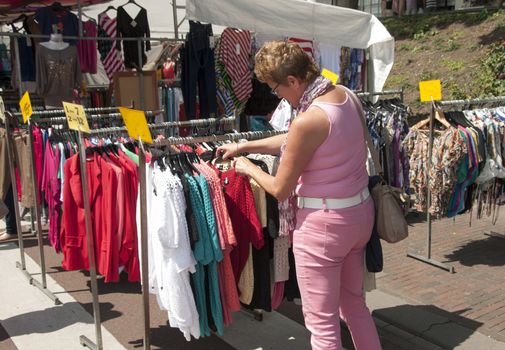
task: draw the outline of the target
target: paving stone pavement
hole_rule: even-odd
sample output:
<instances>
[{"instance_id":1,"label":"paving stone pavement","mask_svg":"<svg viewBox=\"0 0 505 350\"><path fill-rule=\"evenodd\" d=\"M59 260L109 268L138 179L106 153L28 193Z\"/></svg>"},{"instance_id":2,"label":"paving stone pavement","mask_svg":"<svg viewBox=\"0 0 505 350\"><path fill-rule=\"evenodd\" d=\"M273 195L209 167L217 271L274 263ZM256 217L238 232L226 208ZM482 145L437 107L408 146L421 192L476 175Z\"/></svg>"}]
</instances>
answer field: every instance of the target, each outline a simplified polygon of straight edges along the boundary
<instances>
[{"instance_id":1,"label":"paving stone pavement","mask_svg":"<svg viewBox=\"0 0 505 350\"><path fill-rule=\"evenodd\" d=\"M425 214L410 213L409 217L410 227L409 237L403 241L395 244L382 243L384 256L384 272L377 274L377 285L380 290L400 297L414 304L422 305L462 326L475 330L500 341L505 342L505 257L505 238L485 235L486 230L505 234L505 217L503 216L493 225L489 217L477 220L474 213L470 227L470 214L460 215L453 220L446 218L432 222L432 258L453 267L455 272L451 273L407 256L407 252L419 254L423 256L427 255L427 246L428 227Z\"/></svg>"}]
</instances>

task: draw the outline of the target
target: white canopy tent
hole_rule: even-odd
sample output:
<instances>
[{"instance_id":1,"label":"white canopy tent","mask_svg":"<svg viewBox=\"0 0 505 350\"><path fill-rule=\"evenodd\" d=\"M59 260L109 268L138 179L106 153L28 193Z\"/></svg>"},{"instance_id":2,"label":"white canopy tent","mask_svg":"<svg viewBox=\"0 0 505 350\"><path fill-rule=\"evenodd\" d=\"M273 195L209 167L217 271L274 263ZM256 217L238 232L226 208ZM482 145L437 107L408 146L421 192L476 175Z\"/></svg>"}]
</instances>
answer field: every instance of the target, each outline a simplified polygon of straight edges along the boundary
<instances>
[{"instance_id":1,"label":"white canopy tent","mask_svg":"<svg viewBox=\"0 0 505 350\"><path fill-rule=\"evenodd\" d=\"M313 39L322 43L331 44L356 48L369 49L372 68L369 72L368 86L371 91L381 91L394 62L394 39L380 21L373 15L356 10L328 5L297 0L186 0L186 18L193 20L254 31L258 33L297 37L305 39Z\"/></svg>"},{"instance_id":2,"label":"white canopy tent","mask_svg":"<svg viewBox=\"0 0 505 350\"><path fill-rule=\"evenodd\" d=\"M355 10L317 3L298 0L177 0L178 5L186 5L186 9L177 9L177 17L179 22L184 18L214 24L214 34L219 34L225 26L250 30L262 35L274 37L288 36L314 40L327 45L344 46L355 48L369 49L371 68L368 73L368 89L374 91L381 91L394 62L394 39L380 21L373 15ZM162 0L138 2L146 8L150 25L152 37L174 37L174 21L173 10L171 1ZM114 0L104 4L85 6L84 13L89 16L95 18L110 5L117 7L125 4L127 0ZM188 25L186 20L180 28L180 33L188 32Z\"/></svg>"}]
</instances>

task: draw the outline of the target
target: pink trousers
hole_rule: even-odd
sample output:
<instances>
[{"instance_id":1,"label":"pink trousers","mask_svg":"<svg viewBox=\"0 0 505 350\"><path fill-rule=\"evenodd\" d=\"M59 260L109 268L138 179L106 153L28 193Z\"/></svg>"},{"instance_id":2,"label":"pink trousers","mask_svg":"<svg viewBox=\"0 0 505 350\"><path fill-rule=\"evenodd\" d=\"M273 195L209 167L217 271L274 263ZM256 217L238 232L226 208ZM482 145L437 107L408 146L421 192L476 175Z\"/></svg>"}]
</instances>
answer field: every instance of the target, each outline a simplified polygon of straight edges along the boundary
<instances>
[{"instance_id":1,"label":"pink trousers","mask_svg":"<svg viewBox=\"0 0 505 350\"><path fill-rule=\"evenodd\" d=\"M353 207L335 210L311 209L297 209L297 225L293 238L293 248L296 262L297 278L301 294L305 324L311 334L312 350L338 350L342 349L339 317L346 322L351 333L356 350L376 350L381 348L375 324L365 303L363 287L364 252L373 227L374 215L373 199L369 198L362 203Z\"/></svg>"}]
</instances>

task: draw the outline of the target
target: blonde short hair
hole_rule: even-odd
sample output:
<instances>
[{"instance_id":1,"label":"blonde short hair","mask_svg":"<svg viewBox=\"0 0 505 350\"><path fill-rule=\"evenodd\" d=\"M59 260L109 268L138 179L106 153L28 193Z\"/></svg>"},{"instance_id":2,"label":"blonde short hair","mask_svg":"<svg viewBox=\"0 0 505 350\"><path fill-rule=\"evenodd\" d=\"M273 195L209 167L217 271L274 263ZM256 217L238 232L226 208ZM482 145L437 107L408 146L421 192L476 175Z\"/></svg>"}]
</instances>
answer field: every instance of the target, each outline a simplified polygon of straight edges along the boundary
<instances>
[{"instance_id":1,"label":"blonde short hair","mask_svg":"<svg viewBox=\"0 0 505 350\"><path fill-rule=\"evenodd\" d=\"M320 74L319 70L313 59L304 52L298 44L294 43L289 43L282 41L272 41L264 44L255 55L255 66L254 71L258 79L263 82L271 80L277 83L285 83L289 75L295 76L303 82L310 82Z\"/></svg>"}]
</instances>

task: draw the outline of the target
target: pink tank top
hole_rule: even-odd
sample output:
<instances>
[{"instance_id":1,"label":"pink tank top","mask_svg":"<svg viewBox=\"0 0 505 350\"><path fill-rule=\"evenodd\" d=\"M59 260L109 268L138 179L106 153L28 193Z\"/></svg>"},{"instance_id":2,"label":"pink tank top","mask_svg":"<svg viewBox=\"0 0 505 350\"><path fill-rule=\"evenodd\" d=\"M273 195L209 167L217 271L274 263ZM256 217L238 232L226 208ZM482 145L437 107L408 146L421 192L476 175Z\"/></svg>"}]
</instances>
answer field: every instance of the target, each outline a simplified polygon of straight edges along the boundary
<instances>
[{"instance_id":1,"label":"pink tank top","mask_svg":"<svg viewBox=\"0 0 505 350\"><path fill-rule=\"evenodd\" d=\"M315 106L325 111L330 123L330 127L328 137L316 150L312 158L300 176L296 190L297 195L306 197L325 198L345 198L354 196L364 189L368 184L368 176L366 168L367 150L359 113L348 95L346 101L340 104L324 102L313 102L310 107Z\"/></svg>"}]
</instances>

